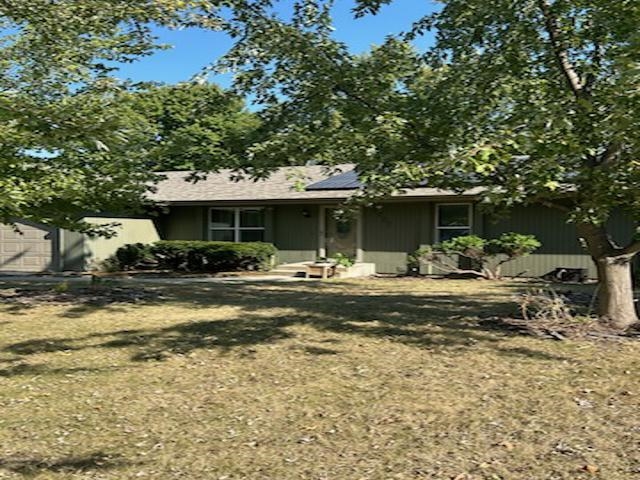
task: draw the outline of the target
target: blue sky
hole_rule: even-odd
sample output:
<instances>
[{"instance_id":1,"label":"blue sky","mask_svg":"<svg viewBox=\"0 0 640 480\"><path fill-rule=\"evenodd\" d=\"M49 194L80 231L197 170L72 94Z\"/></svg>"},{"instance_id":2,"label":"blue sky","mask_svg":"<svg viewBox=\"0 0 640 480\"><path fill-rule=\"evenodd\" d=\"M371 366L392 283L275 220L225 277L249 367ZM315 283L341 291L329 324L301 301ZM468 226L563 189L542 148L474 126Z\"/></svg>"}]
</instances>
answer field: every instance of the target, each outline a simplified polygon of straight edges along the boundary
<instances>
[{"instance_id":1,"label":"blue sky","mask_svg":"<svg viewBox=\"0 0 640 480\"><path fill-rule=\"evenodd\" d=\"M169 83L175 83L188 80L206 66L225 53L231 45L231 40L223 33L196 29L172 30L156 27L155 32L161 43L173 45L171 49L157 52L151 56L143 58L131 64L122 65L117 76L124 79L129 78L135 81L155 81ZM372 44L380 44L387 35L406 29L413 21L437 7L432 0L396 0L390 5L383 7L378 15L355 20L351 12L354 0L337 0L334 16L336 30L335 37L346 43L354 53L366 51ZM211 80L225 87L229 86L232 80L231 75L212 77ZM432 42L432 38L426 37L417 42L423 47ZM282 4L284 9L292 0L285 0Z\"/></svg>"}]
</instances>

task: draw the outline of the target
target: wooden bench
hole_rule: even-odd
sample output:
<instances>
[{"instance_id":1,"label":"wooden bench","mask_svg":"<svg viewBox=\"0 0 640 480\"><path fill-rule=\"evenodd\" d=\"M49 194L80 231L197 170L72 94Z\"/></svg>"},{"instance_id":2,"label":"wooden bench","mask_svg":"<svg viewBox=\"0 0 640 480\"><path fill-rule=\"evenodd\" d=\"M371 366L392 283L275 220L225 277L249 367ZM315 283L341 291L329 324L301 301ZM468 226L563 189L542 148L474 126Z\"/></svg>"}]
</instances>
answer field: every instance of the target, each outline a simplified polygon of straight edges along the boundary
<instances>
[{"instance_id":1,"label":"wooden bench","mask_svg":"<svg viewBox=\"0 0 640 480\"><path fill-rule=\"evenodd\" d=\"M335 270L336 266L332 263L317 263L313 264L306 265L306 278L313 276L319 276L323 279L326 279L335 275Z\"/></svg>"}]
</instances>

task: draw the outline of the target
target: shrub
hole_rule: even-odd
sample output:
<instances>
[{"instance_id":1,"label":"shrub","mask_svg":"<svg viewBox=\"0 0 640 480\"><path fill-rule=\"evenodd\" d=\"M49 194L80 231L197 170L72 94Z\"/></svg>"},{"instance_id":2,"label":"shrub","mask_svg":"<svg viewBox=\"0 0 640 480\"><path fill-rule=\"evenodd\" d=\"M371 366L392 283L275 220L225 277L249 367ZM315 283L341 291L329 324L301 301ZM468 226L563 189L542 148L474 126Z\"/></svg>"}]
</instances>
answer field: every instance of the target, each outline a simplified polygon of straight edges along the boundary
<instances>
[{"instance_id":1,"label":"shrub","mask_svg":"<svg viewBox=\"0 0 640 480\"><path fill-rule=\"evenodd\" d=\"M348 268L354 265L354 263L355 263L353 258L345 254L338 252L331 258L335 261L336 265L342 266Z\"/></svg>"},{"instance_id":2,"label":"shrub","mask_svg":"<svg viewBox=\"0 0 640 480\"><path fill-rule=\"evenodd\" d=\"M469 274L488 279L495 279L500 278L502 265L513 260L530 254L541 246L540 242L532 235L520 234L511 232L502 234L498 239L487 240L475 235L461 236L430 246L423 247L410 256L411 260L421 263L431 263L435 268L448 273ZM463 257L471 260L471 266L467 268L461 268L457 257Z\"/></svg>"},{"instance_id":3,"label":"shrub","mask_svg":"<svg viewBox=\"0 0 640 480\"><path fill-rule=\"evenodd\" d=\"M272 244L260 242L237 243L231 242L196 241L159 241L149 245L143 245L141 249L137 244L124 246L116 252L116 256L120 255L128 260L127 267L133 262L138 265L143 261L152 261L161 269L176 271L201 272L213 272L247 270L268 270L271 266L271 259L276 253L276 249ZM136 255L141 252L145 252L145 256Z\"/></svg>"},{"instance_id":4,"label":"shrub","mask_svg":"<svg viewBox=\"0 0 640 480\"><path fill-rule=\"evenodd\" d=\"M129 270L138 268L145 262L149 260L151 255L149 246L141 243L126 244L118 249L115 254L115 263L119 270Z\"/></svg>"}]
</instances>

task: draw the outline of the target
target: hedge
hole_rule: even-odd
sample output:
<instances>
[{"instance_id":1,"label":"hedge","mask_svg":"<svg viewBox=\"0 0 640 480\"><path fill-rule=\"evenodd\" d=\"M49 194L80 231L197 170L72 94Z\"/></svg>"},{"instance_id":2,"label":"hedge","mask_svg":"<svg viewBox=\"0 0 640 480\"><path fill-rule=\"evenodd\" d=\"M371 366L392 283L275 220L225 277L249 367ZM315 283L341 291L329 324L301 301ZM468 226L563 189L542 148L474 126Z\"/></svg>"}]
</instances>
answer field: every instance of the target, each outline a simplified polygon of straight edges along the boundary
<instances>
[{"instance_id":1,"label":"hedge","mask_svg":"<svg viewBox=\"0 0 640 480\"><path fill-rule=\"evenodd\" d=\"M271 243L255 242L238 243L232 242L208 241L159 241L152 244L129 244L119 248L115 254L115 261L120 270L127 270L152 266L163 270L197 272L211 272L253 270L268 270L271 266L272 257L278 252Z\"/></svg>"}]
</instances>

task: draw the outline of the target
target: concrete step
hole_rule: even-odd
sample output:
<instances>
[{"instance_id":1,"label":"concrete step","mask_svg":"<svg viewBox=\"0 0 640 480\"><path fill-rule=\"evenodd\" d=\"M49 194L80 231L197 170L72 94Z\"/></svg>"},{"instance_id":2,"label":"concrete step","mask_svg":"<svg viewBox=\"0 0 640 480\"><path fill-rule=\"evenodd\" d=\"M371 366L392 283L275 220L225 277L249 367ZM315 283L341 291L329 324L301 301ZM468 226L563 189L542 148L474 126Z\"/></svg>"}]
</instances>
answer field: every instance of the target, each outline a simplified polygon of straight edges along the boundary
<instances>
[{"instance_id":1,"label":"concrete step","mask_svg":"<svg viewBox=\"0 0 640 480\"><path fill-rule=\"evenodd\" d=\"M303 277L307 274L305 270L288 269L282 269L278 267L277 268L269 271L269 275L276 275L292 277Z\"/></svg>"},{"instance_id":2,"label":"concrete step","mask_svg":"<svg viewBox=\"0 0 640 480\"><path fill-rule=\"evenodd\" d=\"M290 264L281 264L276 266L275 269L279 270L298 271L304 271L306 268L306 264L302 263L294 263Z\"/></svg>"}]
</instances>

